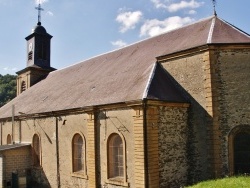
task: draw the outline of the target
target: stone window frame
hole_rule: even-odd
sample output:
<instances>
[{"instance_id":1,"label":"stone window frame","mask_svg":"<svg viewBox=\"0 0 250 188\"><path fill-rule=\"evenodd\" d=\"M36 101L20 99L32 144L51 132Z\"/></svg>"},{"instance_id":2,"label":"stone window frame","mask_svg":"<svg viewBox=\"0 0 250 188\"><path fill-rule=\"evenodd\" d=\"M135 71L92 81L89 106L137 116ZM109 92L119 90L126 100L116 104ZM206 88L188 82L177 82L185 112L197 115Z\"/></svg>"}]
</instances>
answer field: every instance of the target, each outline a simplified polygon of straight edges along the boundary
<instances>
[{"instance_id":1,"label":"stone window frame","mask_svg":"<svg viewBox=\"0 0 250 188\"><path fill-rule=\"evenodd\" d=\"M32 138L32 163L33 167L41 167L42 165L42 153L41 138L39 134L37 133L35 133ZM37 146L37 142L35 146L34 139L36 138L37 140L35 141L38 141L38 145ZM38 151L38 155L37 153Z\"/></svg>"},{"instance_id":2,"label":"stone window frame","mask_svg":"<svg viewBox=\"0 0 250 188\"><path fill-rule=\"evenodd\" d=\"M107 184L111 184L125 186L125 187L128 186L127 177L127 169L126 152L126 143L125 139L123 135L119 133L114 133L116 132L109 134L106 144L106 149L107 169L107 177L106 182ZM111 152L110 149L110 143L112 138L116 136L119 136L122 141L123 149L123 176L111 177L110 176L110 161L113 159L110 159Z\"/></svg>"},{"instance_id":3,"label":"stone window frame","mask_svg":"<svg viewBox=\"0 0 250 188\"><path fill-rule=\"evenodd\" d=\"M10 134L7 135L6 144L8 145L12 144L12 138Z\"/></svg>"},{"instance_id":4,"label":"stone window frame","mask_svg":"<svg viewBox=\"0 0 250 188\"><path fill-rule=\"evenodd\" d=\"M246 133L250 134L250 125L240 125L236 126L232 129L231 130L228 135L228 157L229 165L228 163L229 167L229 174L230 176L234 175L234 139L237 134L242 133Z\"/></svg>"},{"instance_id":5,"label":"stone window frame","mask_svg":"<svg viewBox=\"0 0 250 188\"><path fill-rule=\"evenodd\" d=\"M86 150L86 141L85 137L82 133L78 132L77 132L73 134L71 144L71 151L72 155L71 159L72 169L71 176L81 178L88 179L87 172L86 154L87 153ZM79 136L81 137L83 142L82 146L83 152L82 150L83 157L82 155L83 163L83 170L79 171L75 171L74 168L74 154L75 150L74 139L78 136L79 138Z\"/></svg>"}]
</instances>

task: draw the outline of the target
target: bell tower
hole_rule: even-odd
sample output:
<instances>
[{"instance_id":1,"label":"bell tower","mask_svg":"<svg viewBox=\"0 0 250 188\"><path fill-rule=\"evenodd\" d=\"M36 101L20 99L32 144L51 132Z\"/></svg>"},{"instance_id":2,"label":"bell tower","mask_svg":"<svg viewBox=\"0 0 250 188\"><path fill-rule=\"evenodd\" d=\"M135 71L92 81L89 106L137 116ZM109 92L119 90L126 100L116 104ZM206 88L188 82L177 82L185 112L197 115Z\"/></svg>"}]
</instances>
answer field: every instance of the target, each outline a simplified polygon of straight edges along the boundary
<instances>
[{"instance_id":1,"label":"bell tower","mask_svg":"<svg viewBox=\"0 0 250 188\"><path fill-rule=\"evenodd\" d=\"M18 77L17 78L17 95L21 94L24 91L33 85L45 78L51 72L57 69L51 67L50 62L51 39L52 37L41 24L41 12L43 9L41 8L41 4L39 4L36 8L38 11L38 23L33 29L31 34L25 38L27 42L27 51L26 68L17 72Z\"/></svg>"},{"instance_id":2,"label":"bell tower","mask_svg":"<svg viewBox=\"0 0 250 188\"><path fill-rule=\"evenodd\" d=\"M34 66L34 65L38 66L42 68L49 68L50 66L50 41L52 37L51 35L47 33L45 29L41 24L41 22L39 22L38 21L37 26L34 27L33 32L33 33L25 38L27 41L27 67L30 66Z\"/></svg>"}]
</instances>

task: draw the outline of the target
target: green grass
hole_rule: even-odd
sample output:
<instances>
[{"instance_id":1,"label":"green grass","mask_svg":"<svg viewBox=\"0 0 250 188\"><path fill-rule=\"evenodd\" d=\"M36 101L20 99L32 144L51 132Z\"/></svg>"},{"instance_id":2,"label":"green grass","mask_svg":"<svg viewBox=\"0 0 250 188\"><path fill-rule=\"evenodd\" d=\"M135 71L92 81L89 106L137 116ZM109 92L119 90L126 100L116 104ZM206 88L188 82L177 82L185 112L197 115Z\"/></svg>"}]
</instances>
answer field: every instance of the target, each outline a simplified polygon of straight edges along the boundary
<instances>
[{"instance_id":1,"label":"green grass","mask_svg":"<svg viewBox=\"0 0 250 188\"><path fill-rule=\"evenodd\" d=\"M221 179L211 180L206 181L198 183L198 184L191 186L185 188L250 188L250 176L239 176L237 177L229 177Z\"/></svg>"}]
</instances>

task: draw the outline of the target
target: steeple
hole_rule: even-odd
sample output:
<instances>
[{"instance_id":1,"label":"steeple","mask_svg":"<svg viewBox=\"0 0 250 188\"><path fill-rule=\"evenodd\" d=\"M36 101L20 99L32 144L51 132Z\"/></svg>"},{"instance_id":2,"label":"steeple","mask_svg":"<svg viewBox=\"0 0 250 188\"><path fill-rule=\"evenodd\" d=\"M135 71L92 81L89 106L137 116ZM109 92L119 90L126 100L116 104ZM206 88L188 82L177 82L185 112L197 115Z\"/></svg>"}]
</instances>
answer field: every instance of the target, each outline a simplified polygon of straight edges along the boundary
<instances>
[{"instance_id":1,"label":"steeple","mask_svg":"<svg viewBox=\"0 0 250 188\"><path fill-rule=\"evenodd\" d=\"M41 22L38 22L36 26L33 29L31 34L25 38L27 41L27 66L31 66L36 65L42 68L49 68L50 66L50 49L51 43L50 41L52 37L51 35L47 33L46 29L41 25Z\"/></svg>"},{"instance_id":2,"label":"steeple","mask_svg":"<svg viewBox=\"0 0 250 188\"><path fill-rule=\"evenodd\" d=\"M52 37L51 35L47 33L46 29L42 26L41 21L41 11L45 10L42 7L41 9L41 4L39 3L38 7L34 7L38 10L38 21L37 25L33 28L32 33L32 34L26 37L27 43L27 66L31 66L35 65L40 67L43 68L50 68L50 41Z\"/></svg>"},{"instance_id":3,"label":"steeple","mask_svg":"<svg viewBox=\"0 0 250 188\"><path fill-rule=\"evenodd\" d=\"M39 3L38 7L35 8L38 10L38 22L36 26L32 29L32 33L28 36L25 38L27 42L27 51L26 68L22 70L17 72L18 76L17 81L17 95L21 93L30 87L46 77L50 72L56 70L55 68L51 67L50 62L50 58L51 40L52 36L51 35L47 33L46 29L42 26L41 21L41 11L45 9L41 9L41 4Z\"/></svg>"}]
</instances>

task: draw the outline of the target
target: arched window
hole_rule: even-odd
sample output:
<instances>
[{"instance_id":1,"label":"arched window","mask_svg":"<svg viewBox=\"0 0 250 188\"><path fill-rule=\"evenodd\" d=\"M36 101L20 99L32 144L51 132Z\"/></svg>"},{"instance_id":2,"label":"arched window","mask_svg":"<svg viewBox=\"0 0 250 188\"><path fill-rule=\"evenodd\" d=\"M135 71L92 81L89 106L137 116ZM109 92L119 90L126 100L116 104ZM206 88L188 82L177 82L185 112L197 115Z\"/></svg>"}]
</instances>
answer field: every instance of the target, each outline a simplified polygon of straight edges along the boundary
<instances>
[{"instance_id":1,"label":"arched window","mask_svg":"<svg viewBox=\"0 0 250 188\"><path fill-rule=\"evenodd\" d=\"M7 144L11 144L11 139L12 141L11 136L9 133L7 136Z\"/></svg>"},{"instance_id":2,"label":"arched window","mask_svg":"<svg viewBox=\"0 0 250 188\"><path fill-rule=\"evenodd\" d=\"M40 153L41 155L40 150L41 152L40 139L39 137L36 133L33 137L32 143L33 149L33 153L32 151L33 155L33 165L36 166L40 166Z\"/></svg>"},{"instance_id":3,"label":"arched window","mask_svg":"<svg viewBox=\"0 0 250 188\"><path fill-rule=\"evenodd\" d=\"M233 128L229 133L228 138L228 147L229 167L229 173L230 175L234 175L245 174L245 173L249 174L250 172L250 146L249 148L250 142L250 125L238 125Z\"/></svg>"},{"instance_id":4,"label":"arched window","mask_svg":"<svg viewBox=\"0 0 250 188\"><path fill-rule=\"evenodd\" d=\"M85 167L85 145L83 137L79 134L78 133L74 135L72 142L72 149L73 167L73 172L79 172L84 173Z\"/></svg>"},{"instance_id":5,"label":"arched window","mask_svg":"<svg viewBox=\"0 0 250 188\"><path fill-rule=\"evenodd\" d=\"M245 174L245 173L249 174L250 172L250 146L249 148L250 142L250 134L245 132L241 132L237 134L234 139L234 168L235 174Z\"/></svg>"},{"instance_id":6,"label":"arched window","mask_svg":"<svg viewBox=\"0 0 250 188\"><path fill-rule=\"evenodd\" d=\"M111 134L108 140L108 178L123 178L124 176L124 161L123 142L121 138L118 134Z\"/></svg>"}]
</instances>

